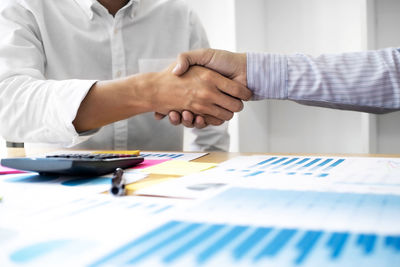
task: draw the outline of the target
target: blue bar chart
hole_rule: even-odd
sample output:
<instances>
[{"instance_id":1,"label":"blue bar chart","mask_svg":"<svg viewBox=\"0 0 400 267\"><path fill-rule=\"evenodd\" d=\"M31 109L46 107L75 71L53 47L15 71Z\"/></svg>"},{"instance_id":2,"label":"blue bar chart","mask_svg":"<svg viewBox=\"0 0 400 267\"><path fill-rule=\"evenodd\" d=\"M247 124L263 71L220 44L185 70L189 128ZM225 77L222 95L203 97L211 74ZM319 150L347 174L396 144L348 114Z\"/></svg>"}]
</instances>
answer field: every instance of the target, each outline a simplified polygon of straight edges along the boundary
<instances>
[{"instance_id":1,"label":"blue bar chart","mask_svg":"<svg viewBox=\"0 0 400 267\"><path fill-rule=\"evenodd\" d=\"M329 176L332 171L345 162L345 158L329 158L307 157L273 156L265 159L262 159L258 162L244 168L235 168L230 167L225 170L228 173L242 174L241 176L249 178L256 177L262 174L281 174L294 176L295 175L323 178Z\"/></svg>"},{"instance_id":2,"label":"blue bar chart","mask_svg":"<svg viewBox=\"0 0 400 267\"><path fill-rule=\"evenodd\" d=\"M384 229L389 232L400 232L400 196L385 194L360 194L354 193L307 191L285 190L232 187L204 201L186 214L197 221L203 218L212 218L220 222L232 221L247 224L254 222L265 224L310 227L329 229L348 229L356 231L374 231L378 229ZM340 242L335 240L331 242Z\"/></svg>"},{"instance_id":3,"label":"blue bar chart","mask_svg":"<svg viewBox=\"0 0 400 267\"><path fill-rule=\"evenodd\" d=\"M178 159L184 156L184 154L182 153L142 153L139 155L145 158L152 157L154 157L162 159Z\"/></svg>"},{"instance_id":4,"label":"blue bar chart","mask_svg":"<svg viewBox=\"0 0 400 267\"><path fill-rule=\"evenodd\" d=\"M207 154L208 153L198 153L180 152L182 153L176 152L164 152L160 151L160 152L155 151L153 152L142 152L141 151L140 156L145 158L146 159L157 159L161 160L163 159L167 160L169 159L174 160L178 160L189 161L198 158Z\"/></svg>"},{"instance_id":5,"label":"blue bar chart","mask_svg":"<svg viewBox=\"0 0 400 267\"><path fill-rule=\"evenodd\" d=\"M379 235L368 233L334 232L319 230L285 228L263 227L240 225L203 223L179 221L171 221L139 237L92 263L91 266L221 266L232 266L324 266L334 262L342 266L355 266L360 263L364 266L399 266L400 262L400 235L392 236Z\"/></svg>"}]
</instances>

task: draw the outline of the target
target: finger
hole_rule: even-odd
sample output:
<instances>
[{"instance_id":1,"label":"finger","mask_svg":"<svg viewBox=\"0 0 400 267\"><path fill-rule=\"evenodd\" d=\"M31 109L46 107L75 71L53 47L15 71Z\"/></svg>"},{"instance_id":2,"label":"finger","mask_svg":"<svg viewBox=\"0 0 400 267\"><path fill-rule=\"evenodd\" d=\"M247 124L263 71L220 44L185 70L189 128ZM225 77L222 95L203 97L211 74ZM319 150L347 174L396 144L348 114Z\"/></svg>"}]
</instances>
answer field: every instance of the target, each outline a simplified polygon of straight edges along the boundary
<instances>
[{"instance_id":1,"label":"finger","mask_svg":"<svg viewBox=\"0 0 400 267\"><path fill-rule=\"evenodd\" d=\"M234 114L233 112L217 105L212 104L210 105L195 105L194 110L193 110L196 114L203 115L209 115L214 117L220 120L226 121L232 119L232 118Z\"/></svg>"},{"instance_id":2,"label":"finger","mask_svg":"<svg viewBox=\"0 0 400 267\"><path fill-rule=\"evenodd\" d=\"M242 101L226 94L222 92L218 92L218 96L215 99L215 104L231 112L238 112L242 110L244 106Z\"/></svg>"},{"instance_id":3,"label":"finger","mask_svg":"<svg viewBox=\"0 0 400 267\"><path fill-rule=\"evenodd\" d=\"M219 89L223 92L227 94L242 100L249 100L252 96L252 91L248 89L248 88L237 82L231 80L219 74L215 73L214 72L215 77L215 81L218 88Z\"/></svg>"},{"instance_id":4,"label":"finger","mask_svg":"<svg viewBox=\"0 0 400 267\"><path fill-rule=\"evenodd\" d=\"M203 117L199 115L198 114L195 118L194 123L194 127L198 129L201 129L207 126L206 122L205 121L204 117Z\"/></svg>"},{"instance_id":5,"label":"finger","mask_svg":"<svg viewBox=\"0 0 400 267\"><path fill-rule=\"evenodd\" d=\"M207 90L203 90L199 92L196 96L200 103L212 103L217 107L211 107L207 106L208 110L193 110L198 114L208 114L220 119L227 120L231 119L231 113L240 111L243 109L243 105L242 101L227 94L215 87L214 86L219 83L218 80L225 77L223 77L217 73L218 76L209 78L208 81L210 84Z\"/></svg>"},{"instance_id":6,"label":"finger","mask_svg":"<svg viewBox=\"0 0 400 267\"><path fill-rule=\"evenodd\" d=\"M185 127L192 128L194 127L194 119L195 117L193 113L185 110L185 111L182 112L182 123Z\"/></svg>"},{"instance_id":7,"label":"finger","mask_svg":"<svg viewBox=\"0 0 400 267\"><path fill-rule=\"evenodd\" d=\"M162 120L166 115L156 112L154 114L154 118L157 120Z\"/></svg>"},{"instance_id":8,"label":"finger","mask_svg":"<svg viewBox=\"0 0 400 267\"><path fill-rule=\"evenodd\" d=\"M181 114L178 112L174 111L170 111L169 114L168 113L170 123L174 125L178 125L181 124Z\"/></svg>"},{"instance_id":9,"label":"finger","mask_svg":"<svg viewBox=\"0 0 400 267\"><path fill-rule=\"evenodd\" d=\"M205 114L204 119L206 124L208 125L212 125L217 126L223 124L225 121L219 119L212 116L206 115Z\"/></svg>"},{"instance_id":10,"label":"finger","mask_svg":"<svg viewBox=\"0 0 400 267\"><path fill-rule=\"evenodd\" d=\"M211 60L214 54L214 50L210 49L199 49L201 50L196 50L183 53L179 54L177 59L177 63L176 65L172 71L175 75L179 76L183 74L188 70L191 65L196 65L207 66L207 65Z\"/></svg>"}]
</instances>

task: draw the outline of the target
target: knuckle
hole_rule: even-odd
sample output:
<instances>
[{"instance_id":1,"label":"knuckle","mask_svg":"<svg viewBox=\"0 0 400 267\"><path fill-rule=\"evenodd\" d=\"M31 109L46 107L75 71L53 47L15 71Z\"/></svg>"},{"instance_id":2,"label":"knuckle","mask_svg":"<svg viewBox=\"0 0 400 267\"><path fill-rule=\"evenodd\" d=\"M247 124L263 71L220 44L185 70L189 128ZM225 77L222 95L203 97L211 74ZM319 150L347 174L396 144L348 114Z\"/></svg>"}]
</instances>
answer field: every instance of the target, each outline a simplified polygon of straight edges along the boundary
<instances>
[{"instance_id":1,"label":"knuckle","mask_svg":"<svg viewBox=\"0 0 400 267\"><path fill-rule=\"evenodd\" d=\"M207 109L204 105L196 104L195 107L196 112L195 113L201 114L205 114L207 113Z\"/></svg>"},{"instance_id":2,"label":"knuckle","mask_svg":"<svg viewBox=\"0 0 400 267\"><path fill-rule=\"evenodd\" d=\"M207 81L213 80L214 74L213 76L213 72L209 70L205 70L202 75L203 79Z\"/></svg>"},{"instance_id":3,"label":"knuckle","mask_svg":"<svg viewBox=\"0 0 400 267\"><path fill-rule=\"evenodd\" d=\"M190 104L187 108L187 110L189 110L193 112L194 113L198 113L201 105L197 102L194 102Z\"/></svg>"},{"instance_id":4,"label":"knuckle","mask_svg":"<svg viewBox=\"0 0 400 267\"><path fill-rule=\"evenodd\" d=\"M198 91L198 93L197 98L201 100L207 100L211 98L211 93L209 89L207 89L203 88L203 89Z\"/></svg>"}]
</instances>

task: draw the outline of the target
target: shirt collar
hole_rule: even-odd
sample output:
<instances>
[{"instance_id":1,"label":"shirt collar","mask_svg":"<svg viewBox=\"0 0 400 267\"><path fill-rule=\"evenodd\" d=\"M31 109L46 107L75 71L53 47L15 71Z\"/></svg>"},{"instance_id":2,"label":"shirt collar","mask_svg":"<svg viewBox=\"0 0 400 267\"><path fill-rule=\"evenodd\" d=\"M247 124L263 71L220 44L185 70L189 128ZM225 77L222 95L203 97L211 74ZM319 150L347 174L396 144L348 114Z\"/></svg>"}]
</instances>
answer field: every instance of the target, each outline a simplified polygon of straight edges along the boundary
<instances>
[{"instance_id":1,"label":"shirt collar","mask_svg":"<svg viewBox=\"0 0 400 267\"><path fill-rule=\"evenodd\" d=\"M95 0L74 0L81 8L90 20L93 19L94 12L93 11L93 6L96 4L100 4ZM132 7L130 13L131 18L133 18L135 14L136 10L136 9L139 5L141 0L129 0L131 1L127 4L130 5L131 3Z\"/></svg>"},{"instance_id":2,"label":"shirt collar","mask_svg":"<svg viewBox=\"0 0 400 267\"><path fill-rule=\"evenodd\" d=\"M94 18L93 17L93 13L92 6L94 5L94 1L96 0L75 0L75 1L81 8L88 17L90 19Z\"/></svg>"}]
</instances>

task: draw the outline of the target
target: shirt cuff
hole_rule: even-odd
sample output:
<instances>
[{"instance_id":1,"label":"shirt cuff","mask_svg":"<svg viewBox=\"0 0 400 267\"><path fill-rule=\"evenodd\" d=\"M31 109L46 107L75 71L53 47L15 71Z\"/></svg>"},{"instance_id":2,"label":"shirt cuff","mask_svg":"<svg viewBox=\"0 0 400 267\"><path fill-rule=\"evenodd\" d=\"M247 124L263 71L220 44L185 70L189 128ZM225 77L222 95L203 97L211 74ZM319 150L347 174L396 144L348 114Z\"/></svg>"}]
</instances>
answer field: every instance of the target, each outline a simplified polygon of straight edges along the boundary
<instances>
[{"instance_id":1,"label":"shirt cuff","mask_svg":"<svg viewBox=\"0 0 400 267\"><path fill-rule=\"evenodd\" d=\"M53 129L51 132L53 136L49 137L48 140L64 140L60 143L66 147L70 147L87 140L99 130L97 129L80 133L77 132L73 124L73 121L76 117L79 108L83 100L86 96L89 91L92 87L97 81L95 80L68 80L68 85L61 89L57 91L55 101L59 100L58 105L57 111L58 115L56 116L64 123L57 125L61 128L57 129Z\"/></svg>"},{"instance_id":2,"label":"shirt cuff","mask_svg":"<svg viewBox=\"0 0 400 267\"><path fill-rule=\"evenodd\" d=\"M253 93L253 100L270 99L287 99L287 84L288 76L287 57L283 55L262 53L247 53L247 83L248 87Z\"/></svg>"},{"instance_id":3,"label":"shirt cuff","mask_svg":"<svg viewBox=\"0 0 400 267\"><path fill-rule=\"evenodd\" d=\"M101 128L96 128L98 129L95 129L79 133L78 132L76 136L75 133L71 141L71 142L65 144L66 147L71 147L83 142L87 141L89 139L98 132Z\"/></svg>"}]
</instances>

